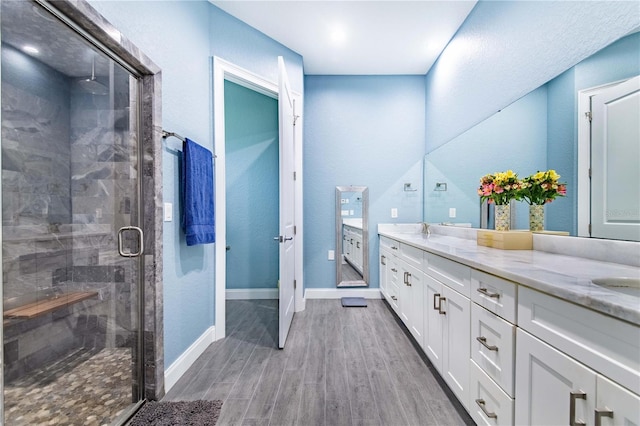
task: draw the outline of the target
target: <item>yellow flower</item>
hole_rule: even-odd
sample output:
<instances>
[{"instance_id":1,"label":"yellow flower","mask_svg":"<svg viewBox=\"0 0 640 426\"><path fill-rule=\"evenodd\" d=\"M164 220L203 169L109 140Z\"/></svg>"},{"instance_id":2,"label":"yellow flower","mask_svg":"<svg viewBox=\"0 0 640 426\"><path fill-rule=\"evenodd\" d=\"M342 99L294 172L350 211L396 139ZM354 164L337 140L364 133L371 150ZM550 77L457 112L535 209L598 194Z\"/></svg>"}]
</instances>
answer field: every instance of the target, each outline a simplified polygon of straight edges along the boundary
<instances>
[{"instance_id":1,"label":"yellow flower","mask_svg":"<svg viewBox=\"0 0 640 426\"><path fill-rule=\"evenodd\" d=\"M537 180L538 181L542 180L544 178L545 174L544 172L540 172L540 171L533 175L533 179Z\"/></svg>"},{"instance_id":2,"label":"yellow flower","mask_svg":"<svg viewBox=\"0 0 640 426\"><path fill-rule=\"evenodd\" d=\"M511 170L507 170L504 174L507 179L511 178L515 178L515 173Z\"/></svg>"},{"instance_id":3,"label":"yellow flower","mask_svg":"<svg viewBox=\"0 0 640 426\"><path fill-rule=\"evenodd\" d=\"M553 169L548 171L549 176L553 181L557 181L560 177L561 176L557 174L555 170L554 171Z\"/></svg>"}]
</instances>

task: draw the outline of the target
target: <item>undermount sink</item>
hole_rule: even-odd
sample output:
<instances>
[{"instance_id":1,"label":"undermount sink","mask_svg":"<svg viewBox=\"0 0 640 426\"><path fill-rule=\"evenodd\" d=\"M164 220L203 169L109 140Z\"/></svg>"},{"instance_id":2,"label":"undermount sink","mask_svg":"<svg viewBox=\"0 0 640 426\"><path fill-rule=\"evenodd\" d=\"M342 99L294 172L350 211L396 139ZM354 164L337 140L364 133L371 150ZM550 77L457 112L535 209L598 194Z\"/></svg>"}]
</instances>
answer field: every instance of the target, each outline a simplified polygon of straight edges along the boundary
<instances>
[{"instance_id":1,"label":"undermount sink","mask_svg":"<svg viewBox=\"0 0 640 426\"><path fill-rule=\"evenodd\" d=\"M599 286L607 288L611 290L635 296L640 296L640 278L624 277L606 277L604 278L597 278L592 280L593 283Z\"/></svg>"}]
</instances>

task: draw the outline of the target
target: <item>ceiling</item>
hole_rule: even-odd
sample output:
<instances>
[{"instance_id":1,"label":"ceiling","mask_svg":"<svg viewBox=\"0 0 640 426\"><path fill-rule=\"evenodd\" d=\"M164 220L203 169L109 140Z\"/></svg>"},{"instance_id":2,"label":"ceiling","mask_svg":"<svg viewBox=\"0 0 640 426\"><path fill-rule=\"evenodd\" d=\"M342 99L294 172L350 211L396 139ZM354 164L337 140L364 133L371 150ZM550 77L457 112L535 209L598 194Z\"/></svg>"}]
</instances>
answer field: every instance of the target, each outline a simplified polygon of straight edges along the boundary
<instances>
[{"instance_id":1,"label":"ceiling","mask_svg":"<svg viewBox=\"0 0 640 426\"><path fill-rule=\"evenodd\" d=\"M341 1L281 1L209 0L213 4L303 56L305 75L363 75L426 74L475 5L477 0L445 1L373 1L363 0Z\"/></svg>"}]
</instances>

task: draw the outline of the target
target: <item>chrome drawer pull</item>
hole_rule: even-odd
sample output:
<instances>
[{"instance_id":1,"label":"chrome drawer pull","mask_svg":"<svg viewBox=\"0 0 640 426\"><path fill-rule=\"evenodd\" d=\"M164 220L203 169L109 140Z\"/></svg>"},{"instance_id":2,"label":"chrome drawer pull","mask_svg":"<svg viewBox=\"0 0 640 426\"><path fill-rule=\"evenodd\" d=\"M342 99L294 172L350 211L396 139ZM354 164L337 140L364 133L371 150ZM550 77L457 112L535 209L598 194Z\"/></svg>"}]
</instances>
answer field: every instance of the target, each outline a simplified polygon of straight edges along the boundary
<instances>
[{"instance_id":1,"label":"chrome drawer pull","mask_svg":"<svg viewBox=\"0 0 640 426\"><path fill-rule=\"evenodd\" d=\"M404 272L404 281L405 285L410 286L411 286L411 283L409 281L410 276L411 278L411 273L408 272Z\"/></svg>"},{"instance_id":2,"label":"chrome drawer pull","mask_svg":"<svg viewBox=\"0 0 640 426\"><path fill-rule=\"evenodd\" d=\"M392 297L391 295L392 300L397 301L397 297L392 295Z\"/></svg>"},{"instance_id":3,"label":"chrome drawer pull","mask_svg":"<svg viewBox=\"0 0 640 426\"><path fill-rule=\"evenodd\" d=\"M489 418L496 418L498 417L496 413L494 412L488 412L485 407L485 401L482 399L476 399L475 401L477 404L481 409L485 415Z\"/></svg>"},{"instance_id":4,"label":"chrome drawer pull","mask_svg":"<svg viewBox=\"0 0 640 426\"><path fill-rule=\"evenodd\" d=\"M439 306L437 305L437 301L436 299L440 297L440 294L436 293L433 296L433 309L435 310L439 310Z\"/></svg>"},{"instance_id":5,"label":"chrome drawer pull","mask_svg":"<svg viewBox=\"0 0 640 426\"><path fill-rule=\"evenodd\" d=\"M570 391L570 411L569 415L570 417L569 422L570 426L583 426L587 424L584 421L575 419L576 403L576 399L582 399L586 400L587 394L580 390L576 391Z\"/></svg>"},{"instance_id":6,"label":"chrome drawer pull","mask_svg":"<svg viewBox=\"0 0 640 426\"><path fill-rule=\"evenodd\" d=\"M477 289L477 293L478 292L488 297L493 298L500 298L500 294L498 293L493 293L489 292L487 288L483 288L481 287Z\"/></svg>"},{"instance_id":7,"label":"chrome drawer pull","mask_svg":"<svg viewBox=\"0 0 640 426\"><path fill-rule=\"evenodd\" d=\"M381 258L381 263L382 265L386 265L385 258L386 260L386 256L382 255Z\"/></svg>"},{"instance_id":8,"label":"chrome drawer pull","mask_svg":"<svg viewBox=\"0 0 640 426\"><path fill-rule=\"evenodd\" d=\"M489 345L485 342L487 341L486 337L482 336L480 337L476 337L476 340L489 350L492 351L498 351L498 347L494 345Z\"/></svg>"},{"instance_id":9,"label":"chrome drawer pull","mask_svg":"<svg viewBox=\"0 0 640 426\"><path fill-rule=\"evenodd\" d=\"M595 409L595 426L601 426L601 421L602 417L606 417L613 418L614 416L614 412L608 408L606 407L603 409Z\"/></svg>"},{"instance_id":10,"label":"chrome drawer pull","mask_svg":"<svg viewBox=\"0 0 640 426\"><path fill-rule=\"evenodd\" d=\"M398 247L394 246L391 246L391 249L396 250L398 250Z\"/></svg>"},{"instance_id":11,"label":"chrome drawer pull","mask_svg":"<svg viewBox=\"0 0 640 426\"><path fill-rule=\"evenodd\" d=\"M397 269L396 268L392 268L391 271L393 272L397 272Z\"/></svg>"}]
</instances>

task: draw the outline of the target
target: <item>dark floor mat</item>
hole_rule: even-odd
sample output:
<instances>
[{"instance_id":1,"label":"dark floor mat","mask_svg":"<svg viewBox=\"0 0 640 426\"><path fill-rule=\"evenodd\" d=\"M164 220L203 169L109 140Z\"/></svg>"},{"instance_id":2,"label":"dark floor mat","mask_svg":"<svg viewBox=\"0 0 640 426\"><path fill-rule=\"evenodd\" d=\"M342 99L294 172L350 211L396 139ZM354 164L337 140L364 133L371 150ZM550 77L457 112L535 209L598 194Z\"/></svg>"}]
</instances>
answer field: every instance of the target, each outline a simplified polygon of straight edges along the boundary
<instances>
[{"instance_id":1,"label":"dark floor mat","mask_svg":"<svg viewBox=\"0 0 640 426\"><path fill-rule=\"evenodd\" d=\"M174 425L186 426L191 425L196 426L211 426L215 425L218 419L222 405L222 401L217 400L213 401L207 401L199 400L197 401L159 402L148 402L138 411L128 424L130 426L176 426Z\"/></svg>"}]
</instances>

